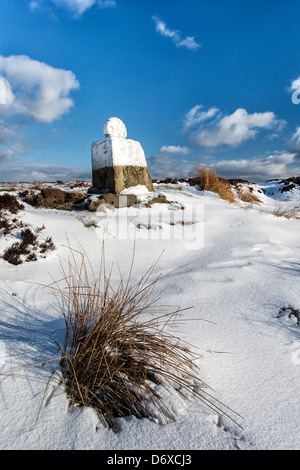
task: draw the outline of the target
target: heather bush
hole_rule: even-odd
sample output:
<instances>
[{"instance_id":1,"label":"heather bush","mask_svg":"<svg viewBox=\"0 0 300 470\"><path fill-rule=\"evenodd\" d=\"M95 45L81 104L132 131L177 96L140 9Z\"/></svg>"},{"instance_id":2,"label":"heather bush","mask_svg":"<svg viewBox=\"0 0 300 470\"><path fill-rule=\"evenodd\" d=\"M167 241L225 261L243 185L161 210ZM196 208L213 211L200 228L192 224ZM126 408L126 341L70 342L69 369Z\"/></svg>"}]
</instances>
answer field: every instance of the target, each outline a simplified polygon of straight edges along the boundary
<instances>
[{"instance_id":1,"label":"heather bush","mask_svg":"<svg viewBox=\"0 0 300 470\"><path fill-rule=\"evenodd\" d=\"M5 236L9 234L13 230L14 226L6 216L0 215L0 231L2 231Z\"/></svg>"},{"instance_id":2,"label":"heather bush","mask_svg":"<svg viewBox=\"0 0 300 470\"><path fill-rule=\"evenodd\" d=\"M27 254L27 253L26 249L24 253L24 247L22 247L21 243L16 242L10 247L6 249L3 255L3 259L10 263L10 264L17 265L22 264L23 260L22 262L21 256L22 254Z\"/></svg>"},{"instance_id":3,"label":"heather bush","mask_svg":"<svg viewBox=\"0 0 300 470\"><path fill-rule=\"evenodd\" d=\"M7 193L0 195L0 211L7 211L13 213L11 214L15 214L19 211L24 209L24 205L19 202L16 197Z\"/></svg>"},{"instance_id":4,"label":"heather bush","mask_svg":"<svg viewBox=\"0 0 300 470\"><path fill-rule=\"evenodd\" d=\"M3 255L4 259L11 264L17 265L22 264L23 261L29 262L30 261L36 261L38 258L36 252L39 249L40 254L43 254L50 250L54 250L55 246L51 237L47 237L44 242L38 243L38 234L40 230L39 227L35 234L30 228L25 228L20 232L21 240L20 242L16 242L10 247L6 249ZM0 223L1 225L1 218Z\"/></svg>"},{"instance_id":5,"label":"heather bush","mask_svg":"<svg viewBox=\"0 0 300 470\"><path fill-rule=\"evenodd\" d=\"M47 237L45 241L45 242L39 244L40 252L41 253L45 253L47 251L53 251L55 249L55 245L52 239L52 237Z\"/></svg>"},{"instance_id":6,"label":"heather bush","mask_svg":"<svg viewBox=\"0 0 300 470\"><path fill-rule=\"evenodd\" d=\"M23 246L34 245L32 246L36 245L37 241L37 235L33 233L31 229L30 228L26 228L21 231L22 242Z\"/></svg>"}]
</instances>

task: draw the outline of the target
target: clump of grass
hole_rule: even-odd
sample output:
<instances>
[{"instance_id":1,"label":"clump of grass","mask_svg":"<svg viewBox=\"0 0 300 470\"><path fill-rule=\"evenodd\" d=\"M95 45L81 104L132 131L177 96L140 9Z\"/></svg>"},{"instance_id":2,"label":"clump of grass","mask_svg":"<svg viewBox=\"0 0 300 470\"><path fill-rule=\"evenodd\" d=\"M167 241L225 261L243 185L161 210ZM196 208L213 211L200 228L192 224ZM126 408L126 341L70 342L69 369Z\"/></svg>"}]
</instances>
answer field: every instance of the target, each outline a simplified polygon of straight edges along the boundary
<instances>
[{"instance_id":1,"label":"clump of grass","mask_svg":"<svg viewBox=\"0 0 300 470\"><path fill-rule=\"evenodd\" d=\"M275 207L273 214L276 217L283 217L287 219L299 219L300 217L300 206L291 207L278 202Z\"/></svg>"},{"instance_id":2,"label":"clump of grass","mask_svg":"<svg viewBox=\"0 0 300 470\"><path fill-rule=\"evenodd\" d=\"M223 199L228 201L232 203L236 202L233 192L232 192L230 183L225 179L219 176L216 171L212 168L207 167L203 166L199 166L196 170L198 183L202 190L207 191L213 192L219 195Z\"/></svg>"},{"instance_id":3,"label":"clump of grass","mask_svg":"<svg viewBox=\"0 0 300 470\"><path fill-rule=\"evenodd\" d=\"M66 389L70 409L76 406L94 408L104 423L115 432L119 430L118 418L125 416L134 416L138 418L146 418L162 424L174 418L160 393L161 387L178 392L182 395L200 400L219 414L226 413L220 409L221 404L205 391L208 386L199 379L196 363L197 355L193 353L188 345L170 332L170 327L181 321L178 316L184 309L158 306L159 295L155 294L157 283L164 276L155 274L157 262L135 283L131 283L133 261L126 281L120 271L116 286L112 281L112 271L106 273L103 250L101 259L99 272L96 276L83 249L75 250L70 247L70 258L61 261L62 280L55 281L49 286L57 297L65 322L66 331L64 344L60 345L62 354L60 378Z\"/></svg>"},{"instance_id":4,"label":"clump of grass","mask_svg":"<svg viewBox=\"0 0 300 470\"><path fill-rule=\"evenodd\" d=\"M262 201L254 194L248 189L245 189L237 188L237 193L238 197L241 201L246 203L252 206L252 205L257 205L261 204Z\"/></svg>"},{"instance_id":5,"label":"clump of grass","mask_svg":"<svg viewBox=\"0 0 300 470\"><path fill-rule=\"evenodd\" d=\"M15 214L19 211L24 209L24 205L19 202L16 197L7 193L0 195L0 211L7 211L13 213L11 214Z\"/></svg>"}]
</instances>

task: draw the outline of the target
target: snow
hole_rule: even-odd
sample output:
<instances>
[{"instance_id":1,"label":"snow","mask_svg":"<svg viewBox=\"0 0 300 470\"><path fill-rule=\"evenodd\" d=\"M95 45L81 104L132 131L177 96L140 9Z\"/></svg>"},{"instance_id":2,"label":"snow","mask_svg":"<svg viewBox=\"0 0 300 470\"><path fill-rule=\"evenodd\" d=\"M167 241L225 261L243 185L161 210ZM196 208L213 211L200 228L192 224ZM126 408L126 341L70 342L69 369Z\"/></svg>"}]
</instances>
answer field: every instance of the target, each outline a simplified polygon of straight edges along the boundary
<instances>
[{"instance_id":1,"label":"snow","mask_svg":"<svg viewBox=\"0 0 300 470\"><path fill-rule=\"evenodd\" d=\"M300 449L299 426L300 330L295 317L279 313L281 306L300 308L299 272L300 245L299 240L300 220L274 217L273 212L276 201L270 194L257 193L263 204L251 206L231 204L208 192L201 192L187 185L156 185L154 191L165 196L172 204L155 204L149 208L134 206L113 211L94 213L37 209L27 205L17 216L34 227L46 225L41 237L51 236L57 248L43 259L14 266L0 258L1 297L0 338L0 373L57 357L58 349L51 336L63 338L64 323L51 292L36 283L49 284L52 276L58 280L60 276L60 259L67 257L67 238L75 248L81 243L96 270L99 263L103 237L107 264L115 263L125 275L130 267L134 241L136 239L133 281L138 280L163 252L158 270L171 274L161 279L157 289L163 292L162 303L192 308L183 313L187 318L176 334L196 347L202 356L197 363L200 368L199 377L212 387L214 396L241 416L235 418L242 428L224 416L220 416L199 402L191 403L175 394L165 395L171 409L175 414L177 421L161 426L149 421L132 418L120 418L121 430L117 435L102 426L95 412L91 409L68 411L66 394L60 384L51 382L46 399L42 401L51 369L49 364L39 365L0 376L0 449L99 449L113 450L138 449L165 450L296 449ZM8 236L0 236L0 252L12 242ZM54 361L51 367L58 368L58 361ZM112 276L119 276L117 268ZM294 192L291 201L296 202Z\"/></svg>"},{"instance_id":2,"label":"snow","mask_svg":"<svg viewBox=\"0 0 300 470\"><path fill-rule=\"evenodd\" d=\"M143 195L150 193L148 189L145 185L137 185L126 189L122 190L120 194L124 195L128 194Z\"/></svg>"},{"instance_id":3,"label":"snow","mask_svg":"<svg viewBox=\"0 0 300 470\"><path fill-rule=\"evenodd\" d=\"M140 143L131 139L127 139L111 136L109 136L104 139L93 142L91 147L92 157L92 162L93 170L114 166L131 166L146 167L147 165L144 151Z\"/></svg>"},{"instance_id":4,"label":"snow","mask_svg":"<svg viewBox=\"0 0 300 470\"><path fill-rule=\"evenodd\" d=\"M297 186L289 191L282 191L285 185L279 180L272 180L259 185L260 189L264 190L265 194L277 200L286 202L299 204L300 196L300 186Z\"/></svg>"}]
</instances>

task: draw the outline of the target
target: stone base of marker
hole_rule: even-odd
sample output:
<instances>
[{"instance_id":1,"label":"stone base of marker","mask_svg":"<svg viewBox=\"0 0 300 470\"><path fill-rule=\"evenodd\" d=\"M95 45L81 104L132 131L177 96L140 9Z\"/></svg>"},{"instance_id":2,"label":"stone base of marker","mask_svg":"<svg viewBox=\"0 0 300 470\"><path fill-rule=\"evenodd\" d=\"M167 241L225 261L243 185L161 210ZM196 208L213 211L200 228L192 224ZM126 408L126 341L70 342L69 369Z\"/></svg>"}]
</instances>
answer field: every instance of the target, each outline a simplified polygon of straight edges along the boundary
<instances>
[{"instance_id":1,"label":"stone base of marker","mask_svg":"<svg viewBox=\"0 0 300 470\"><path fill-rule=\"evenodd\" d=\"M122 195L110 193L106 193L101 195L95 199L91 198L87 198L82 207L82 208L91 212L95 212L102 208L100 206L119 208L129 207L137 203L137 196L130 194L126 195Z\"/></svg>"},{"instance_id":2,"label":"stone base of marker","mask_svg":"<svg viewBox=\"0 0 300 470\"><path fill-rule=\"evenodd\" d=\"M113 193L118 194L125 189L139 185L144 185L149 191L153 191L153 184L147 167L129 166L115 166L113 167L106 167L95 170L93 170L93 187L100 190L108 190Z\"/></svg>"},{"instance_id":3,"label":"stone base of marker","mask_svg":"<svg viewBox=\"0 0 300 470\"><path fill-rule=\"evenodd\" d=\"M145 186L149 191L153 191L153 186L147 165L145 155L140 143L126 138L127 134L126 128L123 122L117 118L111 118L106 121L103 128L105 139L92 143L92 164L93 186L89 192L93 193L109 191L110 193L119 194L125 189L140 185Z\"/></svg>"}]
</instances>

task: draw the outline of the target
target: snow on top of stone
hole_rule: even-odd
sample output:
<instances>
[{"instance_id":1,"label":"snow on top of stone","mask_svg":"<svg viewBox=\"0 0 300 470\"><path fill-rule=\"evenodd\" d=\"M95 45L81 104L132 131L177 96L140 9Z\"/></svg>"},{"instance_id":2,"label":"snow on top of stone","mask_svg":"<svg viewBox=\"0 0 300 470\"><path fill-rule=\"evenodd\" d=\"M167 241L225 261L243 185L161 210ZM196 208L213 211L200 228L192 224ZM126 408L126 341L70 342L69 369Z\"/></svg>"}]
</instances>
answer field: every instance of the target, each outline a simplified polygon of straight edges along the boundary
<instances>
[{"instance_id":1,"label":"snow on top of stone","mask_svg":"<svg viewBox=\"0 0 300 470\"><path fill-rule=\"evenodd\" d=\"M107 119L104 125L103 130L105 137L111 136L112 137L117 137L126 139L127 135L127 130L125 125L120 119L115 117L110 117L112 118Z\"/></svg>"}]
</instances>

